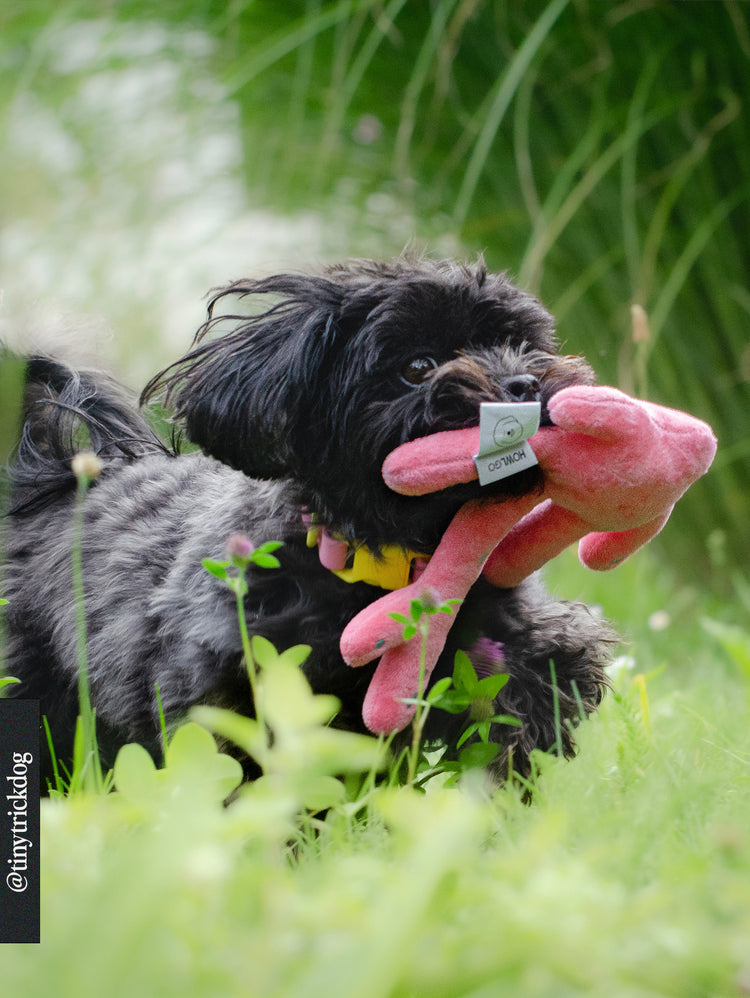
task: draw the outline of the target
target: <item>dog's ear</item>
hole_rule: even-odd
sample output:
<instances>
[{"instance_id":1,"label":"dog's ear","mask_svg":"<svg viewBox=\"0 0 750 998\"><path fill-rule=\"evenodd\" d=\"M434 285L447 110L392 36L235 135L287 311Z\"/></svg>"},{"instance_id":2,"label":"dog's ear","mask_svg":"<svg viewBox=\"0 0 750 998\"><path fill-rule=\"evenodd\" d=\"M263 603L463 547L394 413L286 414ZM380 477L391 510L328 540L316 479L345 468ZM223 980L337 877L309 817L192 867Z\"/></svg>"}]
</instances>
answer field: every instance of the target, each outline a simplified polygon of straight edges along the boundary
<instances>
[{"instance_id":1,"label":"dog's ear","mask_svg":"<svg viewBox=\"0 0 750 998\"><path fill-rule=\"evenodd\" d=\"M142 403L165 390L165 402L174 407L175 417L183 424L190 439L219 460L254 477L283 477L295 474L295 438L305 412L314 408L316 388L320 383L323 369L339 339L339 319L343 290L340 284L324 278L300 275L281 275L260 280L237 282L218 291L209 303L208 319L197 333L191 352L150 381L142 396ZM258 315L216 314L216 306L232 296L243 298L256 295L273 295L273 303ZM229 323L230 330L216 338L212 335Z\"/></svg>"}]
</instances>

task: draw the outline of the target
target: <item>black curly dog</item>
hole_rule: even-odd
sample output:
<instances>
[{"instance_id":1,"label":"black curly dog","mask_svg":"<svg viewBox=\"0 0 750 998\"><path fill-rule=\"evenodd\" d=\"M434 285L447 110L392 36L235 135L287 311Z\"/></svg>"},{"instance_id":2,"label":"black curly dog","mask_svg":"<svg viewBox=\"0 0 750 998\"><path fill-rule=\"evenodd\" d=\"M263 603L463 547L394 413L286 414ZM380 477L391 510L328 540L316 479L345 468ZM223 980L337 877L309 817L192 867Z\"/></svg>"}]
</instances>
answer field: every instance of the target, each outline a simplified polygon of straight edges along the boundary
<instances>
[{"instance_id":1,"label":"black curly dog","mask_svg":"<svg viewBox=\"0 0 750 998\"><path fill-rule=\"evenodd\" d=\"M334 693L342 702L336 725L362 731L361 706L373 667L350 669L341 659L338 640L346 623L383 591L367 583L347 583L321 565L316 550L306 547L302 509L312 510L328 529L377 552L385 545L430 552L462 503L480 496L494 502L541 487L541 471L535 467L481 490L476 482L419 498L391 493L380 476L384 457L399 444L416 437L477 424L481 402L539 399L547 425L546 402L562 387L594 380L584 360L557 354L552 319L539 302L484 266L401 258L391 263L359 261L312 276L289 274L236 282L217 292L189 353L150 382L141 401L163 395L186 435L205 452L178 456L160 440L123 390L106 375L76 370L45 356L29 361L23 437L11 470L13 487L6 542L7 672L21 679L9 695L40 699L59 757L70 759L77 706L75 606L71 586L72 512L76 485L70 458L83 447L99 453L104 469L86 496L83 551L90 682L103 758L110 763L118 747L133 739L160 755L157 683L168 722L178 722L194 703L221 704L251 715L253 704L242 658L234 595L200 565L204 557L222 559L228 535L244 531L257 543L281 539L280 569L251 568L245 607L250 632L264 635L280 648L303 642L313 649L303 668L315 692ZM565 754L574 752L571 728L601 701L612 631L584 605L553 600L535 578L510 591L497 589L479 579L461 608L432 681L451 672L456 649L482 647L481 637L503 645L509 681L498 697L497 710L518 717L522 726L495 725L491 736L502 746L493 773L528 772L530 750L551 748L560 736ZM433 710L430 737L452 743L463 719ZM256 313L217 314L217 305L248 298Z\"/></svg>"}]
</instances>

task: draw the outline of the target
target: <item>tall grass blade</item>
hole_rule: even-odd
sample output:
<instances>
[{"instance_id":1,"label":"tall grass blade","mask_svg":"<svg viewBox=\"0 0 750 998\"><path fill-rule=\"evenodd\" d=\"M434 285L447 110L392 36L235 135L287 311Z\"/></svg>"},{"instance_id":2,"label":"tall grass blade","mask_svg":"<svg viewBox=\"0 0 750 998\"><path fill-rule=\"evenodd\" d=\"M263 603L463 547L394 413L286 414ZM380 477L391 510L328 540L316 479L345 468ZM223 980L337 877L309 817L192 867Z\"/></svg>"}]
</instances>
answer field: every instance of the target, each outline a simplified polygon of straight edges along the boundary
<instances>
[{"instance_id":1,"label":"tall grass blade","mask_svg":"<svg viewBox=\"0 0 750 998\"><path fill-rule=\"evenodd\" d=\"M554 24L571 0L553 0L546 8L505 71L499 76L493 89L490 106L478 136L459 190L453 215L454 223L460 229L465 223L482 173L486 166L491 149L509 106L531 62L550 33Z\"/></svg>"},{"instance_id":2,"label":"tall grass blade","mask_svg":"<svg viewBox=\"0 0 750 998\"><path fill-rule=\"evenodd\" d=\"M638 189L638 162L639 140L643 134L640 125L645 116L649 98L663 59L663 51L656 51L645 65L637 81L632 99L627 112L625 132L634 136L634 141L626 145L622 155L621 168L621 214L625 260L635 301L640 302L642 298L638 282L639 267L641 258L638 219L636 209Z\"/></svg>"},{"instance_id":3,"label":"tall grass blade","mask_svg":"<svg viewBox=\"0 0 750 998\"><path fill-rule=\"evenodd\" d=\"M395 172L397 177L406 178L409 172L409 151L417 117L420 96L423 91L429 71L445 33L448 20L459 0L441 0L436 10L433 12L429 30L420 51L412 73L405 90L402 102L399 124L395 144Z\"/></svg>"},{"instance_id":4,"label":"tall grass blade","mask_svg":"<svg viewBox=\"0 0 750 998\"><path fill-rule=\"evenodd\" d=\"M541 203L534 176L533 158L530 145L530 138L532 131L532 100L535 86L538 80L538 71L534 66L530 66L523 78L516 94L513 128L513 146L516 171L522 196L531 224L537 224L541 210Z\"/></svg>"},{"instance_id":5,"label":"tall grass blade","mask_svg":"<svg viewBox=\"0 0 750 998\"><path fill-rule=\"evenodd\" d=\"M235 66L225 80L225 87L228 95L235 95L255 79L283 59L335 25L347 20L351 13L351 0L342 0L318 12L316 11L303 17L292 26L281 30L269 39L264 40L258 51L244 56L240 64Z\"/></svg>"},{"instance_id":6,"label":"tall grass blade","mask_svg":"<svg viewBox=\"0 0 750 998\"><path fill-rule=\"evenodd\" d=\"M550 217L546 203L540 224L536 226L520 269L522 284L534 288L539 287L545 257L595 189L631 146L638 142L639 138L670 115L674 109L674 102L670 101L658 109L650 112L635 123L632 130L619 134L591 164L578 182L574 183L558 210ZM578 172L577 163L585 161L587 152L591 147L599 125L595 122L594 127L574 152L564 172L565 177L575 177ZM562 181L554 187L553 194L558 194L562 186Z\"/></svg>"},{"instance_id":7,"label":"tall grass blade","mask_svg":"<svg viewBox=\"0 0 750 998\"><path fill-rule=\"evenodd\" d=\"M736 192L730 197L724 199L707 215L693 232L684 249L676 261L662 290L657 299L651 314L650 323L653 341L657 339L663 329L666 319L687 279L692 268L716 230L735 208L750 197L750 185Z\"/></svg>"},{"instance_id":8,"label":"tall grass blade","mask_svg":"<svg viewBox=\"0 0 750 998\"><path fill-rule=\"evenodd\" d=\"M642 255L634 284L636 300L645 303L650 298L653 282L658 270L658 256L664 242L671 215L691 177L699 167L709 159L713 140L717 134L732 123L741 111L741 104L736 95L728 94L725 106L705 127L695 139L690 149L673 168L669 179L652 213L644 241Z\"/></svg>"},{"instance_id":9,"label":"tall grass blade","mask_svg":"<svg viewBox=\"0 0 750 998\"><path fill-rule=\"evenodd\" d=\"M393 0L379 12L374 25L363 42L359 51L346 72L340 84L331 88L333 100L326 118L324 133L320 144L321 158L316 171L315 188L323 172L327 170L331 156L338 143L346 113L359 87L379 48L388 35L394 21L405 4L407 0ZM367 4L374 7L379 5Z\"/></svg>"}]
</instances>

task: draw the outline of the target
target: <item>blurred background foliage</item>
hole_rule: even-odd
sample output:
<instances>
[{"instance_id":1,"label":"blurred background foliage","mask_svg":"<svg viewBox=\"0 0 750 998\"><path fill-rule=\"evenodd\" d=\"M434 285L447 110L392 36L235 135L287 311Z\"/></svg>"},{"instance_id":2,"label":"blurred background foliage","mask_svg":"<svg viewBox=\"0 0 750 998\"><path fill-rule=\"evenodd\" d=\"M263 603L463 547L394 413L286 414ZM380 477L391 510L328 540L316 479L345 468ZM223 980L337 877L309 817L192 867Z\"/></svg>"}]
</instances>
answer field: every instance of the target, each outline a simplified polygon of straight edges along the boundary
<instances>
[{"instance_id":1,"label":"blurred background foliage","mask_svg":"<svg viewBox=\"0 0 750 998\"><path fill-rule=\"evenodd\" d=\"M554 311L565 348L588 355L603 382L700 415L714 425L721 447L712 472L685 496L658 545L687 577L720 580L745 571L750 543L750 6L734 0L271 0L183 0L99 2L6 0L0 11L0 103L4 154L0 199L4 220L0 257L5 300L0 336L49 327L56 337L73 326L95 353L108 353L135 385L184 348L201 318L203 291L229 278L356 255L393 255L409 243L430 253L469 256L482 251L491 269L507 269Z\"/></svg>"}]
</instances>

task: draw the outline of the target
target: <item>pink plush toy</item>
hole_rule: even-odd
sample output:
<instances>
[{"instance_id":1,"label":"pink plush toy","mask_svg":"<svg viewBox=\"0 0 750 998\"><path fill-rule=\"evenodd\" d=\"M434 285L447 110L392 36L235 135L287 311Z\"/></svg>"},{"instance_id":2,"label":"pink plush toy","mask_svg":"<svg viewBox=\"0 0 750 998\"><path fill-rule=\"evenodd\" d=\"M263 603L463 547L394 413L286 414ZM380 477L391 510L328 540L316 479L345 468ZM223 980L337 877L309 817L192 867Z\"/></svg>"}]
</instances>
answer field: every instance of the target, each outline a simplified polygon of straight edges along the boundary
<instances>
[{"instance_id":1,"label":"pink plush toy","mask_svg":"<svg viewBox=\"0 0 750 998\"><path fill-rule=\"evenodd\" d=\"M414 712L402 699L414 697L418 683L420 650L416 639L403 642L402 627L390 614L408 615L410 603L426 591L436 591L441 600L463 599L481 572L497 586L512 587L577 540L582 563L597 570L613 568L662 530L677 500L693 482L708 470L716 450L716 440L708 425L681 412L631 398L614 388L578 386L561 390L548 403L552 426L541 428L529 441L544 473L544 489L539 493L502 501L472 500L458 511L418 581L379 598L351 621L341 637L341 653L350 666L360 666L380 657L363 706L363 719L372 732L387 733L406 727ZM388 455L383 466L384 481L395 491L407 495L421 495L477 478L473 457L479 446L479 427L443 432L405 443ZM431 619L427 650L427 679L439 656L454 618L440 613Z\"/></svg>"}]
</instances>

